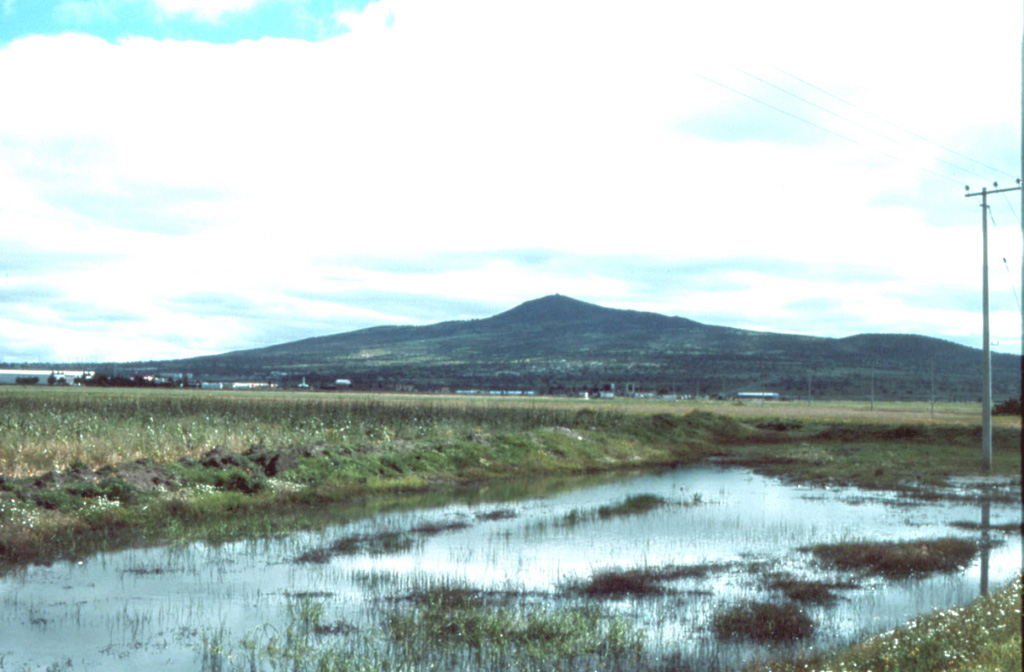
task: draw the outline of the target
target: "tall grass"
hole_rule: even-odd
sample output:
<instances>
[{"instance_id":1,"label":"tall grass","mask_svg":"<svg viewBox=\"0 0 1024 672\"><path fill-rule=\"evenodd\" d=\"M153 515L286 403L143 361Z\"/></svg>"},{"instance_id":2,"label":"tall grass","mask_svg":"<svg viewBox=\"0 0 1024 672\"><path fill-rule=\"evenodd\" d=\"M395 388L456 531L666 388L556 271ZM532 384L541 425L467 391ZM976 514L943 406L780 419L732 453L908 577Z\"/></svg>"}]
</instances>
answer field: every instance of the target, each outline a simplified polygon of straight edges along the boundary
<instances>
[{"instance_id":1,"label":"tall grass","mask_svg":"<svg viewBox=\"0 0 1024 672\"><path fill-rule=\"evenodd\" d=\"M257 443L277 447L322 443L355 448L376 442L439 440L467 437L475 432L512 432L544 427L573 426L582 423L589 427L612 427L620 419L616 413L580 413L571 408L548 404L463 403L453 400L377 396L228 393L170 390L48 389L0 388L0 475L19 476L81 464L93 467L144 458L171 460L197 456L218 445L230 451L242 451Z\"/></svg>"}]
</instances>

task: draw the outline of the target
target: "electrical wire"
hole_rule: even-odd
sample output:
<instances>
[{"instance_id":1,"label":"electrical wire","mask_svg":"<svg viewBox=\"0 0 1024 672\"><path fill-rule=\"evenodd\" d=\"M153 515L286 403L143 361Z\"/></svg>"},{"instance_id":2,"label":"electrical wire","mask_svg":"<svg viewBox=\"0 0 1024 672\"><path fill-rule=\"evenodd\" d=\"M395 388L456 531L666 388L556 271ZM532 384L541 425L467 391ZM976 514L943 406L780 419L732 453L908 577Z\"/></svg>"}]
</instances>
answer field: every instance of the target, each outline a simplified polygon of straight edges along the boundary
<instances>
[{"instance_id":1,"label":"electrical wire","mask_svg":"<svg viewBox=\"0 0 1024 672\"><path fill-rule=\"evenodd\" d=\"M734 68L739 72L765 85L775 89L823 112L862 129L885 140L912 150L912 145L897 138L884 134L861 123L778 85L759 76L746 71L740 68ZM980 179L987 179L971 169L951 162L936 156L936 161ZM820 88L802 80L796 79L820 91L838 99L837 97ZM885 121L876 115L870 115L876 118ZM890 122L884 122L892 126L898 128ZM922 138L930 144L937 144Z\"/></svg>"},{"instance_id":2,"label":"electrical wire","mask_svg":"<svg viewBox=\"0 0 1024 672\"><path fill-rule=\"evenodd\" d=\"M809 120L794 113L721 82L701 73L690 70L691 74L743 97L760 104L815 128L846 141L863 147L894 161L906 164L939 178L957 184L961 184L962 180L956 179L910 161L873 147L871 147L860 141L817 123Z\"/></svg>"},{"instance_id":3,"label":"electrical wire","mask_svg":"<svg viewBox=\"0 0 1024 672\"><path fill-rule=\"evenodd\" d=\"M1007 195L1008 192L1002 192L1001 194L1006 203L1009 208L1011 213L1014 217L1019 225L1021 223L1021 219L1016 210L1016 206L1010 201Z\"/></svg>"},{"instance_id":4,"label":"electrical wire","mask_svg":"<svg viewBox=\"0 0 1024 672\"><path fill-rule=\"evenodd\" d=\"M1016 303L1018 312L1021 312L1021 304L1019 299L1015 281L1013 275L1010 271L1006 257L1002 257L1003 264L1006 271L1008 280ZM993 213L991 205L987 205L989 219L992 223L994 229L998 228L996 220Z\"/></svg>"},{"instance_id":5,"label":"electrical wire","mask_svg":"<svg viewBox=\"0 0 1024 672\"><path fill-rule=\"evenodd\" d=\"M775 70L797 81L839 101L906 134L910 135L949 153L960 157L989 170L1007 177L1015 178L1019 177L1003 170L977 160L967 155L933 141L918 133L894 123L839 96L821 87L776 66L772 65Z\"/></svg>"}]
</instances>

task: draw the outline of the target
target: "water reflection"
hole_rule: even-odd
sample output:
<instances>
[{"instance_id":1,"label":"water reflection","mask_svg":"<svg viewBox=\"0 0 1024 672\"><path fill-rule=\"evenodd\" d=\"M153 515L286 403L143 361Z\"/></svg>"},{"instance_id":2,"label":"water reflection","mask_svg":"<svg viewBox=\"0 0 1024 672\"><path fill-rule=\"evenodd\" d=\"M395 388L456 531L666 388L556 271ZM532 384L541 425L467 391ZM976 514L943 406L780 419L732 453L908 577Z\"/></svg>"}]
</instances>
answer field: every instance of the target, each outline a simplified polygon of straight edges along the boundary
<instances>
[{"instance_id":1,"label":"water reflection","mask_svg":"<svg viewBox=\"0 0 1024 672\"><path fill-rule=\"evenodd\" d=\"M987 595L989 591L989 567L991 540L989 532L990 530L990 520L991 502L986 500L981 503L981 538L980 547L981 551L980 570L980 594Z\"/></svg>"},{"instance_id":2,"label":"water reflection","mask_svg":"<svg viewBox=\"0 0 1024 672\"><path fill-rule=\"evenodd\" d=\"M338 623L369 630L375 623L374 599L408 592L415 585L432 581L459 581L481 589L514 591L533 600L563 600L564 586L609 569L704 567L707 572L679 573L663 583L664 592L650 597L619 596L602 605L639 623L654 648L669 656L737 665L764 647L715 640L710 623L722 606L750 598L780 602L779 577L830 584L837 600L803 607L819 625L810 646L829 646L893 627L923 612L966 603L1021 571L1021 544L1002 542L1020 532L1020 508L1008 502L982 502L978 526L978 503L969 501L919 501L893 494L791 486L740 469L701 467L666 472L497 484L419 501L417 509L398 504L330 513L337 523L316 531L228 544L130 550L99 555L82 562L32 568L0 579L0 657L10 669L44 667L69 656L76 670L197 669L196 649L204 634L215 631L232 643L264 627L282 630L296 597L322 600ZM818 563L801 547L840 540L915 540L951 536L981 538L981 555L964 571L899 581L839 572ZM664 503L648 509L601 514L646 494Z\"/></svg>"}]
</instances>

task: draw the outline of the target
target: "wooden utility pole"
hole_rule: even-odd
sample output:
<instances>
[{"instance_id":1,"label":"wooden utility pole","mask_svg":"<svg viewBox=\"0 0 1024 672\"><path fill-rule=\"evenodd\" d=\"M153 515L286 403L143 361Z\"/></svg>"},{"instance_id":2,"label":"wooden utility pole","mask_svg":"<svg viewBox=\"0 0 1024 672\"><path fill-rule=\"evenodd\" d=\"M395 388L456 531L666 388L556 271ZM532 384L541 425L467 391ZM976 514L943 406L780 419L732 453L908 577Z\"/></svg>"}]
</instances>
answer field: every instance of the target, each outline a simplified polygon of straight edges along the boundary
<instances>
[{"instance_id":1,"label":"wooden utility pole","mask_svg":"<svg viewBox=\"0 0 1024 672\"><path fill-rule=\"evenodd\" d=\"M988 207L987 199L989 194L1021 190L1020 186L1015 187L989 190L985 187L979 192L970 192L968 187L967 197L982 196L982 202L983 277L982 288L983 334L982 427L982 449L983 467L986 472L990 472L992 468L992 430L991 407L992 397L991 374L991 356L989 316L989 276L987 219ZM994 188L999 185L994 183Z\"/></svg>"}]
</instances>

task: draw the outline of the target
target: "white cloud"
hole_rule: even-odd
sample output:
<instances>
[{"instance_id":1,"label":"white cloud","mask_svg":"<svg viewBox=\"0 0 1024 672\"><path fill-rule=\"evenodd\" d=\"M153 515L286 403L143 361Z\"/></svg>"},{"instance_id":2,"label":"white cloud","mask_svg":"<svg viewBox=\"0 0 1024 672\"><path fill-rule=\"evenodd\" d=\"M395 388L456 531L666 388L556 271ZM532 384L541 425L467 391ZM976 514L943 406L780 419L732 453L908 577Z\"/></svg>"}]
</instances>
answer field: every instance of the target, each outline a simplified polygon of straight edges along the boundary
<instances>
[{"instance_id":1,"label":"white cloud","mask_svg":"<svg viewBox=\"0 0 1024 672\"><path fill-rule=\"evenodd\" d=\"M353 33L365 34L368 30L375 33L393 26L395 19L395 13L392 7L392 3L387 0L374 0L365 6L362 11L344 10L335 11L334 18L337 26L343 26Z\"/></svg>"},{"instance_id":2,"label":"white cloud","mask_svg":"<svg viewBox=\"0 0 1024 672\"><path fill-rule=\"evenodd\" d=\"M659 305L696 319L728 311L766 328L787 319L785 330L816 334L813 314L785 306L832 296L859 325L944 333L951 314L913 307L915 287L975 285L976 209L963 202L960 187L920 170L921 166L961 180L956 171L935 161L942 152L779 72L774 65L942 144L1014 122L1019 111L1019 20L1019 7L1006 5L1007 22L939 8L933 3L867 3L852 11L817 2L727 4L645 1L630 4L381 0L335 18L352 32L320 42L268 39L224 45L131 38L116 43L74 34L21 39L0 50L0 88L10 102L0 109L0 214L3 240L40 248L109 251L124 260L66 276L77 300L109 295L111 304L148 305L209 289L283 302L281 291L404 291L508 305L554 291L621 305ZM629 284L584 261L610 255L658 256L660 263L695 264L754 257L792 264L851 264L893 270L899 283L882 286L857 279L813 284L787 274L732 277L733 294L676 287L673 297L637 296ZM166 12L209 21L254 8L258 0L153 0ZM460 252L470 256L508 252L508 260L415 275L403 273L402 261ZM525 248L567 253L584 260L566 277L516 264L513 251ZM394 270L339 278L324 263L341 255L394 258ZM736 68L766 78L844 116L906 140L902 147L757 82ZM732 92L719 84L749 93L851 138L849 142ZM176 328L160 313L139 312L155 334ZM229 349L239 323L225 320L218 337L213 349ZM338 330L372 308L340 305ZM172 259L181 272L169 277L152 272L155 259Z\"/></svg>"}]
</instances>

